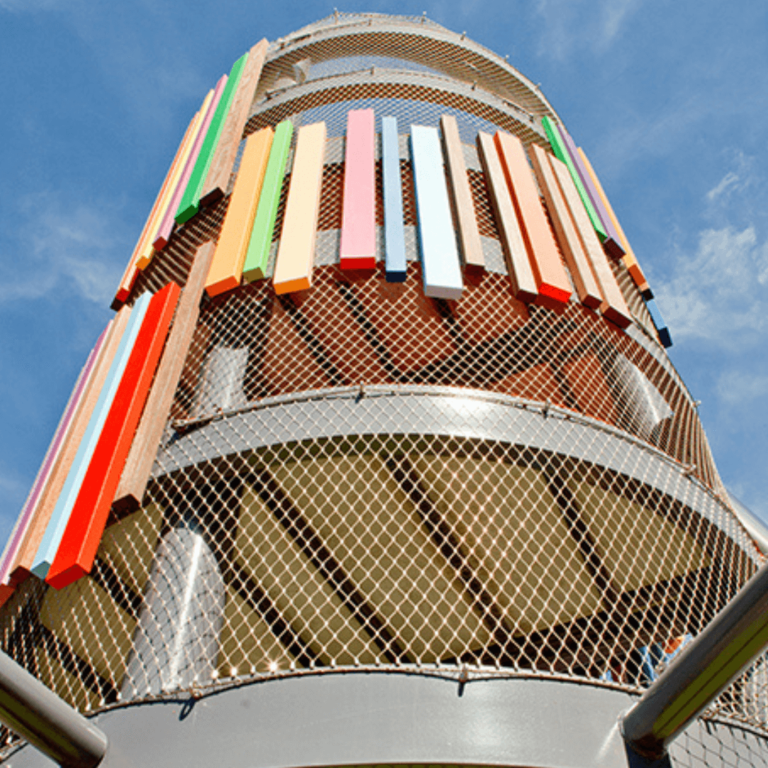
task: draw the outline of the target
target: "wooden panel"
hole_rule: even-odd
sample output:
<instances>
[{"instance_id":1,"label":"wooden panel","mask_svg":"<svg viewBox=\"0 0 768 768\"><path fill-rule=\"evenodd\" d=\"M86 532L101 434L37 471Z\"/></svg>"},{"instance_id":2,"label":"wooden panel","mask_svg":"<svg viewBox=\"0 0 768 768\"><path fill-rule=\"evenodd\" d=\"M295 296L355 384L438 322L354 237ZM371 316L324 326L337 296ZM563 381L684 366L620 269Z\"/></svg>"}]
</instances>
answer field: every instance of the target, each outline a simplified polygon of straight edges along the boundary
<instances>
[{"instance_id":1,"label":"wooden panel","mask_svg":"<svg viewBox=\"0 0 768 768\"><path fill-rule=\"evenodd\" d=\"M478 149L485 173L486 182L496 217L496 223L501 237L501 241L514 294L520 301L531 302L537 298L538 292L523 238L498 154L492 136L483 132L478 132L477 139Z\"/></svg>"},{"instance_id":2,"label":"wooden panel","mask_svg":"<svg viewBox=\"0 0 768 768\"><path fill-rule=\"evenodd\" d=\"M293 133L293 127L290 121L286 120L276 126L270 153L264 177L258 206L254 221L243 269L243 278L250 282L265 278L285 173L287 160Z\"/></svg>"},{"instance_id":3,"label":"wooden panel","mask_svg":"<svg viewBox=\"0 0 768 768\"><path fill-rule=\"evenodd\" d=\"M200 197L207 174L219 141L220 136L244 67L248 56L247 52L236 61L231 70L221 97L212 118L186 188L174 217L178 224L184 223L193 217L199 209Z\"/></svg>"},{"instance_id":4,"label":"wooden panel","mask_svg":"<svg viewBox=\"0 0 768 768\"><path fill-rule=\"evenodd\" d=\"M45 578L53 561L92 456L127 362L149 302L150 294L144 294L135 304L111 366L105 380L61 492L57 500L39 547L33 561L31 571L40 578Z\"/></svg>"},{"instance_id":5,"label":"wooden panel","mask_svg":"<svg viewBox=\"0 0 768 768\"><path fill-rule=\"evenodd\" d=\"M176 283L170 283L152 298L146 312L86 472L53 561L45 580L57 589L61 589L91 571L113 500L165 341L180 291Z\"/></svg>"},{"instance_id":6,"label":"wooden panel","mask_svg":"<svg viewBox=\"0 0 768 768\"><path fill-rule=\"evenodd\" d=\"M494 139L522 231L538 292L544 303L559 305L567 303L572 292L571 287L540 200L522 143L518 138L498 130Z\"/></svg>"},{"instance_id":7,"label":"wooden panel","mask_svg":"<svg viewBox=\"0 0 768 768\"><path fill-rule=\"evenodd\" d=\"M137 432L132 445L115 498L114 504L118 509L135 508L141 504L157 451L159 447L174 397L196 327L204 284L216 245L210 240L198 248L179 304L171 331Z\"/></svg>"},{"instance_id":8,"label":"wooden panel","mask_svg":"<svg viewBox=\"0 0 768 768\"><path fill-rule=\"evenodd\" d=\"M148 247L151 253L152 243L157 227L174 187L174 181L177 177L177 171L183 163L191 145L196 127L199 123L200 111L192 119L189 124L149 215L116 293L113 308L117 308L127 300L140 268L138 263L142 254Z\"/></svg>"},{"instance_id":9,"label":"wooden panel","mask_svg":"<svg viewBox=\"0 0 768 768\"><path fill-rule=\"evenodd\" d=\"M581 239L582 245L592 267L593 272L598 282L603 301L599 309L606 317L623 329L631 323L631 315L596 234L574 185L571 181L572 176L564 172L563 165L553 167Z\"/></svg>"},{"instance_id":10,"label":"wooden panel","mask_svg":"<svg viewBox=\"0 0 768 768\"><path fill-rule=\"evenodd\" d=\"M201 148L226 84L227 76L223 75L218 82L204 112L195 138L175 188L157 231L153 244L155 250L162 250L168 242L175 223L174 216L179 206L196 163Z\"/></svg>"},{"instance_id":11,"label":"wooden panel","mask_svg":"<svg viewBox=\"0 0 768 768\"><path fill-rule=\"evenodd\" d=\"M51 473L51 477L41 497L37 512L26 534L12 568L12 578L19 580L29 575L36 554L52 513L68 475L91 417L104 383L112 364L132 311L132 307L124 306L112 322L92 375L89 380L58 459Z\"/></svg>"},{"instance_id":12,"label":"wooden panel","mask_svg":"<svg viewBox=\"0 0 768 768\"><path fill-rule=\"evenodd\" d=\"M242 272L253 226L273 137L273 131L269 126L249 136L243 153L236 181L219 237L215 255L206 282L205 289L211 297L240 286Z\"/></svg>"},{"instance_id":13,"label":"wooden panel","mask_svg":"<svg viewBox=\"0 0 768 768\"><path fill-rule=\"evenodd\" d=\"M602 242L604 248L610 256L617 259L621 258L624 254L618 235L610 219L594 184L579 154L571 135L560 125L559 128L574 164L585 188L595 211L602 224L606 235Z\"/></svg>"},{"instance_id":14,"label":"wooden panel","mask_svg":"<svg viewBox=\"0 0 768 768\"><path fill-rule=\"evenodd\" d=\"M376 264L375 253L376 248L375 225L375 150L374 111L370 109L348 111L345 159L342 222L340 238L340 268L345 269L374 269Z\"/></svg>"},{"instance_id":15,"label":"wooden panel","mask_svg":"<svg viewBox=\"0 0 768 768\"><path fill-rule=\"evenodd\" d=\"M323 122L300 127L298 134L290 184L285 209L283 224L273 280L274 289L277 294L289 293L311 288L316 234L316 225L319 208L326 135L326 126Z\"/></svg>"},{"instance_id":16,"label":"wooden panel","mask_svg":"<svg viewBox=\"0 0 768 768\"><path fill-rule=\"evenodd\" d=\"M36 512L40 500L68 436L70 427L84 394L88 382L108 332L109 325L101 334L90 354L79 376L32 487L6 545L0 564L0 606L4 603L13 591L14 585L10 579L13 563Z\"/></svg>"},{"instance_id":17,"label":"wooden panel","mask_svg":"<svg viewBox=\"0 0 768 768\"><path fill-rule=\"evenodd\" d=\"M268 47L268 41L263 39L250 49L238 86L220 136L218 145L212 159L201 195L200 205L208 205L214 203L224 195L227 189L241 139L250 111Z\"/></svg>"},{"instance_id":18,"label":"wooden panel","mask_svg":"<svg viewBox=\"0 0 768 768\"><path fill-rule=\"evenodd\" d=\"M424 292L428 297L456 300L460 299L463 291L463 283L454 227L450 206L439 136L436 128L412 125L411 131L412 158Z\"/></svg>"},{"instance_id":19,"label":"wooden panel","mask_svg":"<svg viewBox=\"0 0 768 768\"><path fill-rule=\"evenodd\" d=\"M565 143L562 133L558 130L558 126L549 117L543 116L542 123L554 153L557 158L566 165L590 221L601 240L606 238L605 231L578 173Z\"/></svg>"},{"instance_id":20,"label":"wooden panel","mask_svg":"<svg viewBox=\"0 0 768 768\"><path fill-rule=\"evenodd\" d=\"M405 282L407 270L404 233L402 182L401 178L397 119L393 117L383 117L382 122L382 173L385 240L385 272L387 282Z\"/></svg>"},{"instance_id":21,"label":"wooden panel","mask_svg":"<svg viewBox=\"0 0 768 768\"><path fill-rule=\"evenodd\" d=\"M164 247L168 239L160 235L163 223L172 218L172 206L174 197L182 193L181 178L190 160L197 139L202 129L203 123L210 107L215 91L210 90L196 118L194 127L187 139L182 155L174 171L172 179L165 196L156 213L146 241L137 257L137 266L141 269L146 268L155 254L155 246ZM168 230L169 237L173 222Z\"/></svg>"},{"instance_id":22,"label":"wooden panel","mask_svg":"<svg viewBox=\"0 0 768 768\"><path fill-rule=\"evenodd\" d=\"M561 175L570 183L566 167L556 158L537 145L532 145L530 152L534 168L548 208L564 256L580 301L586 306L592 309L598 309L602 302L602 294L584 250L576 227L554 171L554 165L559 164L562 169Z\"/></svg>"},{"instance_id":23,"label":"wooden panel","mask_svg":"<svg viewBox=\"0 0 768 768\"><path fill-rule=\"evenodd\" d=\"M581 148L578 148L578 152L588 173L589 173L602 200L609 216L617 232L624 251L623 261L638 288L642 291L648 291L648 283L619 221L588 158Z\"/></svg>"},{"instance_id":24,"label":"wooden panel","mask_svg":"<svg viewBox=\"0 0 768 768\"><path fill-rule=\"evenodd\" d=\"M451 115L442 115L441 120L442 135L450 186L459 234L459 239L464 266L471 272L482 272L485 268L485 264L475 210L465 164L462 146L455 117Z\"/></svg>"}]
</instances>

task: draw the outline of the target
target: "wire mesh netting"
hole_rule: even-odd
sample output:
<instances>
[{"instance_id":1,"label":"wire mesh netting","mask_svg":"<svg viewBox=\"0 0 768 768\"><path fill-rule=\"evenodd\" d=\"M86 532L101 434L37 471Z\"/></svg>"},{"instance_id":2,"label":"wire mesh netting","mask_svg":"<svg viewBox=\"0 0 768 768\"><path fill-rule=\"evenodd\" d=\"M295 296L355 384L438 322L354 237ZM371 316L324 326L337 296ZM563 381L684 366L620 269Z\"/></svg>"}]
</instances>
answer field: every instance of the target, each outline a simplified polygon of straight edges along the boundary
<instances>
[{"instance_id":1,"label":"wire mesh netting","mask_svg":"<svg viewBox=\"0 0 768 768\"><path fill-rule=\"evenodd\" d=\"M333 265L316 267L313 287L300 301L276 296L268 282L254 284L204 305L174 407L173 418L182 422L203 419L265 398L304 390L365 384L423 384L481 389L565 407L625 430L670 454L718 492L721 488L692 401L670 370L641 346L585 308L573 303L561 312L522 304L511 295L507 276L489 273L467 288L459 303L424 297L417 263L410 263L408 280L402 284L386 283L382 270L353 277Z\"/></svg>"},{"instance_id":2,"label":"wire mesh netting","mask_svg":"<svg viewBox=\"0 0 768 768\"><path fill-rule=\"evenodd\" d=\"M334 67L333 61L359 56L379 56L414 65L419 65L447 76L459 83L465 83L496 94L531 115L554 114L540 89L495 53L426 19L388 16L384 19L374 14L340 14L305 28L273 44L257 93L257 100L272 89L285 87L312 78L312 69L329 70Z\"/></svg>"},{"instance_id":3,"label":"wire mesh netting","mask_svg":"<svg viewBox=\"0 0 768 768\"><path fill-rule=\"evenodd\" d=\"M604 452L606 438L590 426L538 413L525 443L430 434L420 412L422 392L390 405L389 421L379 424L382 404L374 397L338 399L336 421L341 432L350 407L363 408L369 434L340 434L284 441L282 431L307 436L316 420L309 400L291 412L287 404L259 409L255 421L220 419L174 440L160 454L157 475L142 509L110 522L91 575L58 592L30 578L4 610L0 625L5 650L66 699L82 709L215 684L220 679L352 665L479 665L505 675L525 670L585 677L636 688L651 682L659 665L651 654L700 631L755 570L757 558L753 547L724 505L657 457L648 482L574 455ZM764 667L759 665L721 701L720 711L763 724ZM444 432L464 430L477 409L458 404L461 419L448 407ZM241 445L270 443L270 422L278 435L275 444L244 451ZM374 432L390 428L394 418L413 433ZM536 447L548 435L553 447ZM626 452L645 450L624 443Z\"/></svg>"}]
</instances>

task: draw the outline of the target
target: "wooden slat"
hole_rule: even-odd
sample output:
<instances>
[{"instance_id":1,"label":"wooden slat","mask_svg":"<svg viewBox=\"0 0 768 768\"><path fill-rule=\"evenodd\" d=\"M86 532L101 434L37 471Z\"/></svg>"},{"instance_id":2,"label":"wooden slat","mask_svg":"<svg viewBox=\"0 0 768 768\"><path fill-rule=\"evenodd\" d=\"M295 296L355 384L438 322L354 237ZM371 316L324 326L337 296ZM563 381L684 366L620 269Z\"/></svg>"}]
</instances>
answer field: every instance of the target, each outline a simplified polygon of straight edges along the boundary
<instances>
[{"instance_id":1,"label":"wooden slat","mask_svg":"<svg viewBox=\"0 0 768 768\"><path fill-rule=\"evenodd\" d=\"M54 558L95 448L143 319L151 294L144 294L135 304L111 366L105 380L64 485L56 503L32 564L31 571L40 578L45 578Z\"/></svg>"},{"instance_id":2,"label":"wooden slat","mask_svg":"<svg viewBox=\"0 0 768 768\"><path fill-rule=\"evenodd\" d=\"M400 168L399 143L397 121L396 117L383 117L382 122L382 167L385 249L385 273L387 282L405 282L407 269L404 234L402 184Z\"/></svg>"},{"instance_id":3,"label":"wooden slat","mask_svg":"<svg viewBox=\"0 0 768 768\"><path fill-rule=\"evenodd\" d=\"M375 254L376 244L375 229L375 148L374 111L370 109L349 111L347 122L342 217L340 240L340 269L373 269L376 263Z\"/></svg>"},{"instance_id":4,"label":"wooden slat","mask_svg":"<svg viewBox=\"0 0 768 768\"><path fill-rule=\"evenodd\" d=\"M602 302L602 295L598 284L582 246L581 240L562 192L553 168L555 164L561 165L565 174L568 172L563 163L534 143L529 150L535 171L547 205L564 257L567 262L580 302L591 309L598 309Z\"/></svg>"},{"instance_id":5,"label":"wooden slat","mask_svg":"<svg viewBox=\"0 0 768 768\"><path fill-rule=\"evenodd\" d=\"M66 480L93 411L133 309L124 305L112 322L91 375L84 391L61 451L51 472L50 479L41 495L37 510L25 535L11 569L11 578L15 581L19 581L26 577L31 570L33 561L58 498Z\"/></svg>"},{"instance_id":6,"label":"wooden slat","mask_svg":"<svg viewBox=\"0 0 768 768\"><path fill-rule=\"evenodd\" d=\"M196 139L202 129L205 113L215 95L212 89L207 96L203 108L198 115L193 132L189 136L182 158L174 171L174 176L160 207L157 212L148 236L147 240L138 256L137 265L141 270L146 268L155 254L155 244L158 240L158 235L164 219L171 211L172 201L180 185L182 175L193 150Z\"/></svg>"},{"instance_id":7,"label":"wooden slat","mask_svg":"<svg viewBox=\"0 0 768 768\"><path fill-rule=\"evenodd\" d=\"M174 180L177 174L177 170L185 159L200 118L200 112L197 112L190 122L148 217L119 286L112 308L118 308L127 300L140 268L138 263L141 255L147 246L151 249L151 245L159 219L164 211L164 205L172 192Z\"/></svg>"},{"instance_id":8,"label":"wooden slat","mask_svg":"<svg viewBox=\"0 0 768 768\"><path fill-rule=\"evenodd\" d=\"M649 298L646 302L647 308L658 333L659 340L666 349L672 346L672 341L670 332L659 310L655 300Z\"/></svg>"},{"instance_id":9,"label":"wooden slat","mask_svg":"<svg viewBox=\"0 0 768 768\"><path fill-rule=\"evenodd\" d=\"M38 503L54 468L66 439L74 417L108 332L109 325L101 334L90 354L79 376L32 487L6 545L0 563L0 606L4 603L16 587L10 578L13 563L36 511Z\"/></svg>"},{"instance_id":10,"label":"wooden slat","mask_svg":"<svg viewBox=\"0 0 768 768\"><path fill-rule=\"evenodd\" d=\"M598 282L603 299L600 310L607 318L623 329L632 322L630 313L595 231L573 183L571 175L563 164L553 167L580 236L583 248L590 262L594 275Z\"/></svg>"},{"instance_id":11,"label":"wooden slat","mask_svg":"<svg viewBox=\"0 0 768 768\"><path fill-rule=\"evenodd\" d=\"M606 234L601 222L582 183L581 179L570 155L559 127L549 117L543 116L542 123L554 153L557 158L566 164L584 207L593 226L601 240L605 239Z\"/></svg>"},{"instance_id":12,"label":"wooden slat","mask_svg":"<svg viewBox=\"0 0 768 768\"><path fill-rule=\"evenodd\" d=\"M300 127L298 133L296 148L273 281L276 294L290 293L311 288L316 234L316 225L319 208L326 135L326 124L322 122Z\"/></svg>"},{"instance_id":13,"label":"wooden slat","mask_svg":"<svg viewBox=\"0 0 768 768\"><path fill-rule=\"evenodd\" d=\"M185 191L174 217L178 224L184 223L193 217L199 210L200 198L207 174L219 141L220 136L248 56L247 52L235 62L231 70L225 87L210 124Z\"/></svg>"},{"instance_id":14,"label":"wooden slat","mask_svg":"<svg viewBox=\"0 0 768 768\"><path fill-rule=\"evenodd\" d=\"M442 135L449 181L456 217L464 266L469 272L484 272L485 264L477 221L456 119L451 115L442 115L441 120Z\"/></svg>"},{"instance_id":15,"label":"wooden slat","mask_svg":"<svg viewBox=\"0 0 768 768\"><path fill-rule=\"evenodd\" d=\"M267 127L249 136L244 150L236 181L219 237L215 255L206 282L206 291L211 297L239 286L259 200L273 136L273 128Z\"/></svg>"},{"instance_id":16,"label":"wooden slat","mask_svg":"<svg viewBox=\"0 0 768 768\"><path fill-rule=\"evenodd\" d=\"M226 84L227 76L223 75L218 82L204 111L194 141L180 174L167 208L159 225L152 245L157 250L162 250L170 238L175 222L174 216L178 208L187 187L203 143Z\"/></svg>"},{"instance_id":17,"label":"wooden slat","mask_svg":"<svg viewBox=\"0 0 768 768\"><path fill-rule=\"evenodd\" d=\"M52 564L45 580L58 590L90 572L93 565L114 497L163 347L180 292L176 283L170 283L151 299L98 440Z\"/></svg>"},{"instance_id":18,"label":"wooden slat","mask_svg":"<svg viewBox=\"0 0 768 768\"><path fill-rule=\"evenodd\" d=\"M505 132L498 131L494 138L506 179L520 224L541 302L561 306L569 301L572 291L538 193L522 143L519 139Z\"/></svg>"},{"instance_id":19,"label":"wooden slat","mask_svg":"<svg viewBox=\"0 0 768 768\"><path fill-rule=\"evenodd\" d=\"M579 155L583 161L586 169L590 175L603 202L610 218L615 227L624 250L623 261L638 288L645 293L649 291L648 283L631 246L617 217L588 158L581 148L577 148Z\"/></svg>"},{"instance_id":20,"label":"wooden slat","mask_svg":"<svg viewBox=\"0 0 768 768\"><path fill-rule=\"evenodd\" d=\"M200 199L200 205L209 205L215 202L225 194L245 126L248 118L268 47L268 41L264 38L250 49L241 77L209 168Z\"/></svg>"},{"instance_id":21,"label":"wooden slat","mask_svg":"<svg viewBox=\"0 0 768 768\"><path fill-rule=\"evenodd\" d=\"M287 120L276 125L269 158L264 176L258 207L254 221L243 269L243 276L246 281L251 282L265 277L274 230L285 174L287 160L293 133L293 125Z\"/></svg>"},{"instance_id":22,"label":"wooden slat","mask_svg":"<svg viewBox=\"0 0 768 768\"><path fill-rule=\"evenodd\" d=\"M173 401L174 396L196 327L204 284L216 246L210 240L199 247L193 261L191 269L180 299L173 325L136 434L131 447L115 497L114 506L120 510L138 508L142 501Z\"/></svg>"},{"instance_id":23,"label":"wooden slat","mask_svg":"<svg viewBox=\"0 0 768 768\"><path fill-rule=\"evenodd\" d=\"M439 136L436 128L411 125L412 159L422 266L424 293L428 297L456 300L460 299L463 291L463 281L448 193Z\"/></svg>"},{"instance_id":24,"label":"wooden slat","mask_svg":"<svg viewBox=\"0 0 768 768\"><path fill-rule=\"evenodd\" d=\"M617 259L621 258L624 254L618 235L610 219L594 184L579 154L571 135L560 125L559 128L574 164L595 211L603 226L606 236L602 240L603 247L611 257Z\"/></svg>"},{"instance_id":25,"label":"wooden slat","mask_svg":"<svg viewBox=\"0 0 768 768\"><path fill-rule=\"evenodd\" d=\"M492 136L481 131L477 135L478 149L485 173L486 182L495 214L497 226L501 237L501 241L514 294L520 301L533 302L538 296L537 287L520 228L498 154Z\"/></svg>"}]
</instances>

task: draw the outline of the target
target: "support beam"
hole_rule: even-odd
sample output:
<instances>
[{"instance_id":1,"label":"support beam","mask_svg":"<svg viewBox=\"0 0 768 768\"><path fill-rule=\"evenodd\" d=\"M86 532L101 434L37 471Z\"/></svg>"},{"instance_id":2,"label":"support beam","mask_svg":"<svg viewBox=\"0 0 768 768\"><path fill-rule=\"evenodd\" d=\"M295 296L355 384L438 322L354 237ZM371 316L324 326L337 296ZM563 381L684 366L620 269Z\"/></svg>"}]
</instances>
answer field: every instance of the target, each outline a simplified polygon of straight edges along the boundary
<instances>
[{"instance_id":1,"label":"support beam","mask_svg":"<svg viewBox=\"0 0 768 768\"><path fill-rule=\"evenodd\" d=\"M94 768L100 764L107 751L108 743L106 735L97 727L77 712L4 653L0 651L0 721L63 768Z\"/></svg>"},{"instance_id":2,"label":"support beam","mask_svg":"<svg viewBox=\"0 0 768 768\"><path fill-rule=\"evenodd\" d=\"M441 128L449 180L464 266L468 271L480 273L485 271L484 256L468 177L456 118L452 115L441 115Z\"/></svg>"},{"instance_id":3,"label":"support beam","mask_svg":"<svg viewBox=\"0 0 768 768\"><path fill-rule=\"evenodd\" d=\"M698 636L680 654L643 695L621 721L622 735L629 746L641 754L655 759L664 755L667 747L726 687L746 669L768 644L768 565L764 565Z\"/></svg>"},{"instance_id":4,"label":"support beam","mask_svg":"<svg viewBox=\"0 0 768 768\"><path fill-rule=\"evenodd\" d=\"M204 284L216 246L214 242L208 241L199 247L193 261L191 270L182 294L176 314L156 376L125 466L113 505L119 510L135 509L140 506L150 477L153 463L163 435L168 414L172 407L174 396L189 350L197 323Z\"/></svg>"}]
</instances>

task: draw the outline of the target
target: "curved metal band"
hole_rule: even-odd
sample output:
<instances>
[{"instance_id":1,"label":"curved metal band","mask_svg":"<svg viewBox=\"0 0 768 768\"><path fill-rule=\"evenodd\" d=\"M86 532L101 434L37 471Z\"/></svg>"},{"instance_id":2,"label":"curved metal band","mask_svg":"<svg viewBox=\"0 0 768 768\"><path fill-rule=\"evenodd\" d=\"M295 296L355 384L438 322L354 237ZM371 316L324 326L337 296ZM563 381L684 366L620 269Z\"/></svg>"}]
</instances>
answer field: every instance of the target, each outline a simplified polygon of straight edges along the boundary
<instances>
[{"instance_id":1,"label":"curved metal band","mask_svg":"<svg viewBox=\"0 0 768 768\"><path fill-rule=\"evenodd\" d=\"M453 389L449 387L369 386L365 387L323 390L280 397L208 423L166 445L158 454L153 475L154 479L222 457L308 439L358 435L414 434L498 441L556 453L604 467L652 487L701 514L721 530L727 509L711 490L665 454L605 423L561 409L502 395ZM746 535L737 544L756 565L763 560Z\"/></svg>"}]
</instances>

